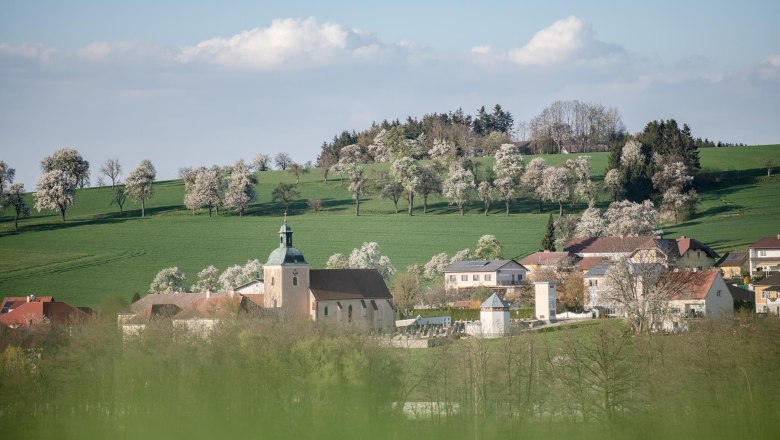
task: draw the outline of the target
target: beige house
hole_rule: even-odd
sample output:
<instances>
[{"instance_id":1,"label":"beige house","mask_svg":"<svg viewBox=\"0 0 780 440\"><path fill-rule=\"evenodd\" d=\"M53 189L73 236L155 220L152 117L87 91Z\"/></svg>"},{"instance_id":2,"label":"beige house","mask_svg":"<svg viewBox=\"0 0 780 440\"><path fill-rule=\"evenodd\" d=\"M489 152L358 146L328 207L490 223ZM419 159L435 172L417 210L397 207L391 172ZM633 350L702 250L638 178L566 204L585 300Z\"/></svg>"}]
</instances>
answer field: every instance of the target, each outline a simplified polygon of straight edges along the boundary
<instances>
[{"instance_id":1,"label":"beige house","mask_svg":"<svg viewBox=\"0 0 780 440\"><path fill-rule=\"evenodd\" d=\"M586 291L584 303L584 309L606 308L606 302L604 301L605 279L607 270L612 266L612 262L604 262L593 267L585 273L583 278ZM614 310L606 310L605 313L614 313Z\"/></svg>"},{"instance_id":2,"label":"beige house","mask_svg":"<svg viewBox=\"0 0 780 440\"><path fill-rule=\"evenodd\" d=\"M725 279L734 279L741 278L743 273L748 271L748 252L731 252L724 255L714 266L720 269Z\"/></svg>"},{"instance_id":3,"label":"beige house","mask_svg":"<svg viewBox=\"0 0 780 440\"><path fill-rule=\"evenodd\" d=\"M553 252L546 250L533 253L520 260L520 264L528 270L527 278L531 281L538 281L538 275L542 273L557 272L563 266L570 266L576 263L579 258L571 252Z\"/></svg>"},{"instance_id":4,"label":"beige house","mask_svg":"<svg viewBox=\"0 0 780 440\"><path fill-rule=\"evenodd\" d=\"M780 315L780 273L774 273L754 283L755 305L757 313L770 313Z\"/></svg>"},{"instance_id":5,"label":"beige house","mask_svg":"<svg viewBox=\"0 0 780 440\"><path fill-rule=\"evenodd\" d=\"M467 289L473 289L481 286L488 287L494 290L510 290L526 282L528 271L523 265L514 260L466 260L450 264L444 270L445 288L458 290Z\"/></svg>"},{"instance_id":6,"label":"beige house","mask_svg":"<svg viewBox=\"0 0 780 440\"><path fill-rule=\"evenodd\" d=\"M664 239L652 238L638 246L629 256L634 263L656 263L661 264L668 268L672 268L680 270L703 270L713 267L719 257L716 253L707 246L696 240L683 236L677 239Z\"/></svg>"},{"instance_id":7,"label":"beige house","mask_svg":"<svg viewBox=\"0 0 780 440\"><path fill-rule=\"evenodd\" d=\"M780 272L780 234L773 236L764 237L752 244L749 248L749 270L752 277L763 272Z\"/></svg>"}]
</instances>

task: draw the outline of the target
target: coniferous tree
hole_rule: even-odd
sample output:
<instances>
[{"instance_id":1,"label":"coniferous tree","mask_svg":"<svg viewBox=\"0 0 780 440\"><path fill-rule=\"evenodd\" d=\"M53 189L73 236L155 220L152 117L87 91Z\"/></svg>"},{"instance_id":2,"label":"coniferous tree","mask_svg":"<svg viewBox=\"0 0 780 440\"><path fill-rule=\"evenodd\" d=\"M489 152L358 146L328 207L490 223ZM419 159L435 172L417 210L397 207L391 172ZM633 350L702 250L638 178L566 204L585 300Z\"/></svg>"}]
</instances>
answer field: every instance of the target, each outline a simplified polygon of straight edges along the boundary
<instances>
[{"instance_id":1,"label":"coniferous tree","mask_svg":"<svg viewBox=\"0 0 780 440\"><path fill-rule=\"evenodd\" d=\"M553 218L552 213L550 213L547 224L545 234L541 242L540 246L542 250L555 251L555 227Z\"/></svg>"}]
</instances>

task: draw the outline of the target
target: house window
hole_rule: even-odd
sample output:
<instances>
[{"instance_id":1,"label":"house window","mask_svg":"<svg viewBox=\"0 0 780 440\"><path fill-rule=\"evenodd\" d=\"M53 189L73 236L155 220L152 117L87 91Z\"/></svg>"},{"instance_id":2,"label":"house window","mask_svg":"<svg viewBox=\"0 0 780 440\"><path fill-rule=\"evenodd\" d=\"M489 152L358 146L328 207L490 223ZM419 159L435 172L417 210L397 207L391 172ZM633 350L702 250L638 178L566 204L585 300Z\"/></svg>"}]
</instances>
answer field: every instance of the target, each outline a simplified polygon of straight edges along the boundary
<instances>
[{"instance_id":1,"label":"house window","mask_svg":"<svg viewBox=\"0 0 780 440\"><path fill-rule=\"evenodd\" d=\"M700 258L700 251L697 251L697 258Z\"/></svg>"},{"instance_id":2,"label":"house window","mask_svg":"<svg viewBox=\"0 0 780 440\"><path fill-rule=\"evenodd\" d=\"M325 306L324 309L324 316L328 317L329 311L328 306Z\"/></svg>"},{"instance_id":3,"label":"house window","mask_svg":"<svg viewBox=\"0 0 780 440\"><path fill-rule=\"evenodd\" d=\"M716 292L716 296L719 297L721 296L721 290L717 290Z\"/></svg>"},{"instance_id":4,"label":"house window","mask_svg":"<svg viewBox=\"0 0 780 440\"><path fill-rule=\"evenodd\" d=\"M349 305L348 310L348 321L351 322L352 322L352 315L353 309L352 305Z\"/></svg>"},{"instance_id":5,"label":"house window","mask_svg":"<svg viewBox=\"0 0 780 440\"><path fill-rule=\"evenodd\" d=\"M764 250L759 250L758 252L758 256L761 257L765 257L766 255L766 251Z\"/></svg>"},{"instance_id":6,"label":"house window","mask_svg":"<svg viewBox=\"0 0 780 440\"><path fill-rule=\"evenodd\" d=\"M455 282L457 278L456 275L451 275L453 274L449 275L449 281L451 282Z\"/></svg>"},{"instance_id":7,"label":"house window","mask_svg":"<svg viewBox=\"0 0 780 440\"><path fill-rule=\"evenodd\" d=\"M590 279L592 280L589 280L589 286L592 287L597 287L598 285L598 280L594 279Z\"/></svg>"},{"instance_id":8,"label":"house window","mask_svg":"<svg viewBox=\"0 0 780 440\"><path fill-rule=\"evenodd\" d=\"M294 286L298 286L298 278L297 276L293 276L292 281L292 285Z\"/></svg>"},{"instance_id":9,"label":"house window","mask_svg":"<svg viewBox=\"0 0 780 440\"><path fill-rule=\"evenodd\" d=\"M275 278L273 276L271 279L271 286L274 286L275 282Z\"/></svg>"},{"instance_id":10,"label":"house window","mask_svg":"<svg viewBox=\"0 0 780 440\"><path fill-rule=\"evenodd\" d=\"M461 275L461 281L468 281L468 276L466 274L462 274L464 275Z\"/></svg>"},{"instance_id":11,"label":"house window","mask_svg":"<svg viewBox=\"0 0 780 440\"><path fill-rule=\"evenodd\" d=\"M486 281L490 281L492 280L492 276L489 274L485 274L484 276L484 280Z\"/></svg>"},{"instance_id":12,"label":"house window","mask_svg":"<svg viewBox=\"0 0 780 440\"><path fill-rule=\"evenodd\" d=\"M473 274L472 276L472 280L475 281L479 281L480 279L480 278L479 274Z\"/></svg>"}]
</instances>

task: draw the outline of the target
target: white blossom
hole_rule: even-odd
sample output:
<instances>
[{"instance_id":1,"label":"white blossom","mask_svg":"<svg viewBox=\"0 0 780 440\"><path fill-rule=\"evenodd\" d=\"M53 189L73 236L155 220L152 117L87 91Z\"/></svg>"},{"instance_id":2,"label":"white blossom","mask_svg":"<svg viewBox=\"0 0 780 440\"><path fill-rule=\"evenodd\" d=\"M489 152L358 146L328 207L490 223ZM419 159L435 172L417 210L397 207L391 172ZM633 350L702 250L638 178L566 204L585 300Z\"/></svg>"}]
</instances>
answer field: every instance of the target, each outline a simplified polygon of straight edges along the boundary
<instances>
[{"instance_id":1,"label":"white blossom","mask_svg":"<svg viewBox=\"0 0 780 440\"><path fill-rule=\"evenodd\" d=\"M35 207L39 213L43 209L48 209L58 211L61 216L61 221L65 220L65 213L68 208L73 205L77 186L77 180L67 172L62 170L53 170L44 173L37 182L35 197L36 200Z\"/></svg>"},{"instance_id":2,"label":"white blossom","mask_svg":"<svg viewBox=\"0 0 780 440\"><path fill-rule=\"evenodd\" d=\"M377 269L384 278L390 278L396 271L388 257L379 253L377 242L365 242L360 249L353 249L350 255L348 262L350 268L363 269Z\"/></svg>"},{"instance_id":3,"label":"white blossom","mask_svg":"<svg viewBox=\"0 0 780 440\"><path fill-rule=\"evenodd\" d=\"M450 264L447 254L442 252L433 256L424 266L424 274L426 278L432 279L442 275L446 266Z\"/></svg>"},{"instance_id":4,"label":"white blossom","mask_svg":"<svg viewBox=\"0 0 780 440\"><path fill-rule=\"evenodd\" d=\"M221 291L227 292L232 291L236 288L244 284L244 276L243 267L238 265L234 265L225 269L219 277L219 283L221 287Z\"/></svg>"},{"instance_id":5,"label":"white blossom","mask_svg":"<svg viewBox=\"0 0 780 440\"><path fill-rule=\"evenodd\" d=\"M563 203L569 200L571 196L572 188L569 178L569 174L566 168L562 167L550 167L543 170L541 185L537 187L536 192L540 199L558 203L559 205L559 215L562 215L563 209Z\"/></svg>"},{"instance_id":6,"label":"white blossom","mask_svg":"<svg viewBox=\"0 0 780 440\"><path fill-rule=\"evenodd\" d=\"M450 264L461 261L472 260L473 256L470 249L466 248L455 253L450 261Z\"/></svg>"},{"instance_id":7,"label":"white blossom","mask_svg":"<svg viewBox=\"0 0 780 440\"><path fill-rule=\"evenodd\" d=\"M639 142L632 140L626 143L622 149L620 161L622 166L630 168L643 163L647 160L642 150L642 146Z\"/></svg>"},{"instance_id":8,"label":"white blossom","mask_svg":"<svg viewBox=\"0 0 780 440\"><path fill-rule=\"evenodd\" d=\"M192 286L191 290L195 292L200 292L211 291L215 292L220 290L219 273L218 269L215 266L211 265L201 270L197 275L198 279L197 283Z\"/></svg>"},{"instance_id":9,"label":"white blossom","mask_svg":"<svg viewBox=\"0 0 780 440\"><path fill-rule=\"evenodd\" d=\"M186 277L184 273L180 271L178 267L171 267L161 270L155 277L150 286L149 292L158 294L163 293L176 293L184 291L184 284Z\"/></svg>"},{"instance_id":10,"label":"white blossom","mask_svg":"<svg viewBox=\"0 0 780 440\"><path fill-rule=\"evenodd\" d=\"M145 201L153 195L153 184L156 177L156 171L150 160L144 160L126 177L125 190L126 194L131 198L141 202L142 212L142 217L145 217Z\"/></svg>"},{"instance_id":11,"label":"white blossom","mask_svg":"<svg viewBox=\"0 0 780 440\"><path fill-rule=\"evenodd\" d=\"M630 236L653 235L661 234L658 228L658 214L651 200L645 200L642 204L625 200L620 202L613 202L605 212L604 216L608 224L606 234L610 236Z\"/></svg>"},{"instance_id":12,"label":"white blossom","mask_svg":"<svg viewBox=\"0 0 780 440\"><path fill-rule=\"evenodd\" d=\"M337 253L330 256L326 264L326 269L344 269L349 268L349 263L344 255L340 253Z\"/></svg>"},{"instance_id":13,"label":"white blossom","mask_svg":"<svg viewBox=\"0 0 780 440\"><path fill-rule=\"evenodd\" d=\"M577 224L574 235L577 237L596 237L603 236L607 227L606 222L599 209L593 205L590 205L589 208L584 211Z\"/></svg>"},{"instance_id":14,"label":"white blossom","mask_svg":"<svg viewBox=\"0 0 780 440\"><path fill-rule=\"evenodd\" d=\"M471 192L475 189L474 174L469 170L463 168L461 164L455 164L450 170L449 174L442 186L442 193L449 202L457 206L461 214L464 215L464 205L469 200Z\"/></svg>"},{"instance_id":15,"label":"white blossom","mask_svg":"<svg viewBox=\"0 0 780 440\"><path fill-rule=\"evenodd\" d=\"M495 154L495 161L493 169L497 178L503 178L508 177L518 182L522 175L524 170L524 163L522 155L518 152L516 147L511 144L503 144Z\"/></svg>"},{"instance_id":16,"label":"white blossom","mask_svg":"<svg viewBox=\"0 0 780 440\"><path fill-rule=\"evenodd\" d=\"M251 202L256 199L256 193L253 186L258 182L256 178L250 171L243 160L239 160L235 165L228 180L228 184L224 199L224 205L227 207L236 207L239 211L239 215L243 216L245 210Z\"/></svg>"},{"instance_id":17,"label":"white blossom","mask_svg":"<svg viewBox=\"0 0 780 440\"><path fill-rule=\"evenodd\" d=\"M490 260L499 259L502 257L502 247L501 245L494 235L483 235L479 240L475 253L475 257L478 259Z\"/></svg>"}]
</instances>

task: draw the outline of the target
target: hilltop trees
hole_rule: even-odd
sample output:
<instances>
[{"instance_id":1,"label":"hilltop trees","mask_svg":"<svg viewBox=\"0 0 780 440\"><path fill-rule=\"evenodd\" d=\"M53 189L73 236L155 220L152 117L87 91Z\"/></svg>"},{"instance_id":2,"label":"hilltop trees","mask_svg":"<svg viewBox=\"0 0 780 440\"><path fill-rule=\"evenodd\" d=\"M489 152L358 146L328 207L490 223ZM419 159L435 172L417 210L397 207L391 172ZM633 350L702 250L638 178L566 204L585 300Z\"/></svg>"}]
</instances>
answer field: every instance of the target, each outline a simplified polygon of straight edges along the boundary
<instances>
[{"instance_id":1,"label":"hilltop trees","mask_svg":"<svg viewBox=\"0 0 780 440\"><path fill-rule=\"evenodd\" d=\"M57 210L60 214L61 223L65 221L65 214L67 209L73 205L78 181L65 171L59 170L53 170L44 173L37 182L35 196L36 201L35 207L39 212L43 209Z\"/></svg>"},{"instance_id":2,"label":"hilltop trees","mask_svg":"<svg viewBox=\"0 0 780 440\"><path fill-rule=\"evenodd\" d=\"M112 190L118 182L118 177L121 173L121 165L118 159L109 159L100 167L100 172L111 180Z\"/></svg>"},{"instance_id":3,"label":"hilltop trees","mask_svg":"<svg viewBox=\"0 0 780 440\"><path fill-rule=\"evenodd\" d=\"M293 161L289 154L282 152L275 154L274 161L278 169L282 170L286 170Z\"/></svg>"},{"instance_id":4,"label":"hilltop trees","mask_svg":"<svg viewBox=\"0 0 780 440\"><path fill-rule=\"evenodd\" d=\"M47 156L42 160L41 165L43 173L54 171L60 171L66 174L70 179L74 179L77 187L82 188L89 185L89 162L84 159L75 149L64 148L55 151L51 156Z\"/></svg>"},{"instance_id":5,"label":"hilltop trees","mask_svg":"<svg viewBox=\"0 0 780 440\"><path fill-rule=\"evenodd\" d=\"M190 185L185 185L187 192L184 201L186 206L194 212L197 208L204 207L208 208L210 218L212 215L212 211L222 203L221 192L221 178L219 170L215 167L209 168L201 167L194 171L195 176Z\"/></svg>"},{"instance_id":6,"label":"hilltop trees","mask_svg":"<svg viewBox=\"0 0 780 440\"><path fill-rule=\"evenodd\" d=\"M412 158L408 156L400 158L393 162L391 168L391 172L397 182L400 183L407 192L409 205L408 210L408 215L413 216L413 209L414 193L420 189L423 172L421 166Z\"/></svg>"},{"instance_id":7,"label":"hilltop trees","mask_svg":"<svg viewBox=\"0 0 780 440\"><path fill-rule=\"evenodd\" d=\"M455 163L450 169L449 175L442 185L442 193L449 202L457 206L461 215L464 216L464 207L475 187L474 179L474 175L471 171L464 168L461 163Z\"/></svg>"},{"instance_id":8,"label":"hilltop trees","mask_svg":"<svg viewBox=\"0 0 780 440\"><path fill-rule=\"evenodd\" d=\"M259 153L252 159L252 169L257 172L267 171L270 170L270 162L271 160L269 155L263 153Z\"/></svg>"},{"instance_id":9,"label":"hilltop trees","mask_svg":"<svg viewBox=\"0 0 780 440\"><path fill-rule=\"evenodd\" d=\"M14 230L18 232L18 221L20 217L27 217L31 213L23 198L24 192L24 185L21 183L13 183L15 175L15 170L7 165L4 161L0 161L0 214L9 207L13 208L15 213L14 222Z\"/></svg>"},{"instance_id":10,"label":"hilltop trees","mask_svg":"<svg viewBox=\"0 0 780 440\"><path fill-rule=\"evenodd\" d=\"M126 178L125 190L127 195L133 199L141 202L141 218L145 217L145 201L152 197L153 193L153 184L156 177L156 171L150 160L143 160Z\"/></svg>"},{"instance_id":11,"label":"hilltop trees","mask_svg":"<svg viewBox=\"0 0 780 440\"><path fill-rule=\"evenodd\" d=\"M287 211L289 207L290 202L301 195L294 184L279 183L272 192L272 201L282 201L285 207L285 211Z\"/></svg>"},{"instance_id":12,"label":"hilltop trees","mask_svg":"<svg viewBox=\"0 0 780 440\"><path fill-rule=\"evenodd\" d=\"M352 165L349 171L350 183L348 189L352 194L356 204L355 210L356 216L360 216L360 199L367 191L367 180L364 174L364 167L359 165Z\"/></svg>"},{"instance_id":13,"label":"hilltop trees","mask_svg":"<svg viewBox=\"0 0 780 440\"><path fill-rule=\"evenodd\" d=\"M5 193L7 186L13 183L15 176L15 169L8 166L9 165L0 159L0 206L2 206L2 197Z\"/></svg>"},{"instance_id":14,"label":"hilltop trees","mask_svg":"<svg viewBox=\"0 0 780 440\"><path fill-rule=\"evenodd\" d=\"M237 208L239 212L239 216L243 217L245 210L256 198L256 193L253 186L257 184L257 179L243 160L239 160L233 167L232 172L228 179L227 189L224 198L224 206L231 208Z\"/></svg>"}]
</instances>

